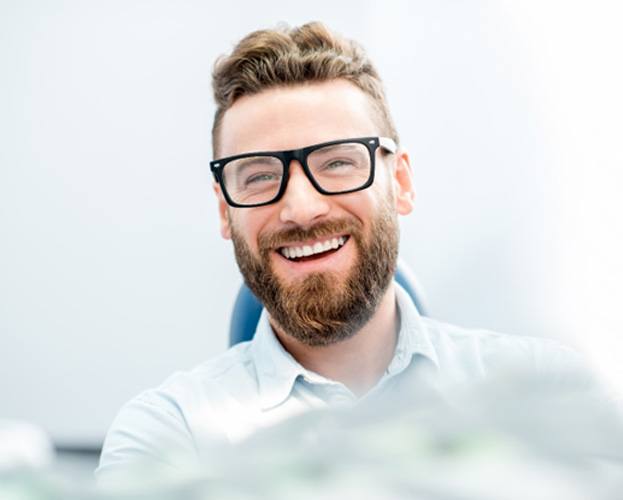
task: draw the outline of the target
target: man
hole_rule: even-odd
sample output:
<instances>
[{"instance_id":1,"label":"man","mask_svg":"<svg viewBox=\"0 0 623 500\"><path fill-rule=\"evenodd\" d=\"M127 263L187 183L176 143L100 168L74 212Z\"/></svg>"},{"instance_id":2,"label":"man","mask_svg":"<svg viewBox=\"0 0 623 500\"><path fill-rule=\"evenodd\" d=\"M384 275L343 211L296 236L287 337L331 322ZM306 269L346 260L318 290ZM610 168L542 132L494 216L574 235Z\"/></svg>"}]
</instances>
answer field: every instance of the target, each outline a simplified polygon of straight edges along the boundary
<instances>
[{"instance_id":1,"label":"man","mask_svg":"<svg viewBox=\"0 0 623 500\"><path fill-rule=\"evenodd\" d=\"M535 371L556 371L574 361L570 353L551 342L479 331L467 331L420 317L407 294L392 280L398 252L398 215L408 215L413 210L414 192L409 156L401 146L390 115L379 75L360 46L335 34L319 23L312 23L299 28L257 31L242 39L230 55L216 62L213 81L217 109L213 129L214 173L222 236L233 241L236 259L247 284L265 306L254 340L237 346L189 372L174 375L158 388L143 393L123 407L107 436L97 474L102 480L139 463L165 464L173 467L209 453L213 442L238 442L258 430L315 407L350 405L395 387L418 393L450 384L478 381L511 364Z\"/></svg>"}]
</instances>

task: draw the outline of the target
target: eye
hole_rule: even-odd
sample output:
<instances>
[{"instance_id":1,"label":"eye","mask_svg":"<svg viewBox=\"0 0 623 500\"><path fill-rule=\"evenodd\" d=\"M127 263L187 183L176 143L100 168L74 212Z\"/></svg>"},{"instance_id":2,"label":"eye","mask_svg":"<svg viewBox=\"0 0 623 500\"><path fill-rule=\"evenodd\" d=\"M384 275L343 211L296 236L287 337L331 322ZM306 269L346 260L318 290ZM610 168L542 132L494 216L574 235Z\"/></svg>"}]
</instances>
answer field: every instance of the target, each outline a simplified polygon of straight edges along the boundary
<instances>
[{"instance_id":1,"label":"eye","mask_svg":"<svg viewBox=\"0 0 623 500\"><path fill-rule=\"evenodd\" d=\"M343 159L339 158L335 159L329 161L324 165L323 170L336 170L342 168L353 167L353 161L349 159Z\"/></svg>"},{"instance_id":2,"label":"eye","mask_svg":"<svg viewBox=\"0 0 623 500\"><path fill-rule=\"evenodd\" d=\"M274 173L270 172L260 172L254 174L250 176L245 179L245 185L247 186L255 184L255 185L268 182L280 181L280 176Z\"/></svg>"}]
</instances>

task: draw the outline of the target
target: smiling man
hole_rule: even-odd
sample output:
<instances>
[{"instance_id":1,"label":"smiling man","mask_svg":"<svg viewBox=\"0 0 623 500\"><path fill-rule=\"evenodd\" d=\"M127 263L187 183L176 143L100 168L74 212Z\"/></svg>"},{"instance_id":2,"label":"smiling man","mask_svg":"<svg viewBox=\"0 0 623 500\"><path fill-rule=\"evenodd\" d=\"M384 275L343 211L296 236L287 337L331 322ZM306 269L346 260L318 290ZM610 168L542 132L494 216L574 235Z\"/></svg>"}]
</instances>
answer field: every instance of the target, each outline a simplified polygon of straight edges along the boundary
<instances>
[{"instance_id":1,"label":"smiling man","mask_svg":"<svg viewBox=\"0 0 623 500\"><path fill-rule=\"evenodd\" d=\"M376 383L389 364L395 348L397 321L394 286L390 286L397 257L398 241L397 213L406 214L412 210L413 193L407 153L397 150L390 123L384 123L371 98L355 84L341 77L327 80L269 87L261 92L240 97L227 110L215 131L215 149L222 158L212 163L217 179L216 190L219 197L222 235L233 240L237 261L246 282L268 311L272 328L281 345L306 368L343 383L357 395L365 392Z\"/></svg>"},{"instance_id":2,"label":"smiling man","mask_svg":"<svg viewBox=\"0 0 623 500\"><path fill-rule=\"evenodd\" d=\"M158 388L146 391L123 407L106 438L98 475L101 481L138 464L162 464L175 467L209 454L215 442L236 442L263 428L312 408L354 404L392 388L404 394L419 394L453 385L483 380L501 369L516 366L528 371L562 373L567 365L575 363L572 353L552 342L480 331L469 331L420 317L408 294L393 281L399 242L398 216L411 213L414 201L411 167L392 122L379 75L359 44L336 35L317 22L297 28L257 31L242 39L230 54L216 62L213 81L217 108L212 136L215 160L211 163L223 237L232 240L236 259L246 283L265 306L254 340L236 346L191 371L175 374Z\"/></svg>"}]
</instances>

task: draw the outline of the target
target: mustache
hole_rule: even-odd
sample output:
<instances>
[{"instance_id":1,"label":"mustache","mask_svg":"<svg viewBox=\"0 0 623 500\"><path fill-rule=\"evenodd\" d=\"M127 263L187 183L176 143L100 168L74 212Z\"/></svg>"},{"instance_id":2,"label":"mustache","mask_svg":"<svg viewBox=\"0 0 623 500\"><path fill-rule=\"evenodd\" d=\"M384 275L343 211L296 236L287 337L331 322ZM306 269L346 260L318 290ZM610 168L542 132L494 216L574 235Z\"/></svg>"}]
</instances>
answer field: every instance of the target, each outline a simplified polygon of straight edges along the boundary
<instances>
[{"instance_id":1,"label":"mustache","mask_svg":"<svg viewBox=\"0 0 623 500\"><path fill-rule=\"evenodd\" d=\"M264 234L259 236L258 241L259 250L262 255L266 254L274 249L284 246L289 243L318 239L339 234L349 234L359 240L363 224L355 219L349 218L336 219L320 222L307 228L299 226Z\"/></svg>"}]
</instances>

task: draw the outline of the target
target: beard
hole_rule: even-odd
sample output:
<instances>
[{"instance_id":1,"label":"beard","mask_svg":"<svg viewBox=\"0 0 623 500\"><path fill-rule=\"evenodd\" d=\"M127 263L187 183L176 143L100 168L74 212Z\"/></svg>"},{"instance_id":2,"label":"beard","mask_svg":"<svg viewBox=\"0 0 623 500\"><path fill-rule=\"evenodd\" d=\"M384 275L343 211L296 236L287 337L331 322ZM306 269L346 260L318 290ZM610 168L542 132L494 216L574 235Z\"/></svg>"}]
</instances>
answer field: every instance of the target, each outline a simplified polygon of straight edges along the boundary
<instances>
[{"instance_id":1,"label":"beard","mask_svg":"<svg viewBox=\"0 0 623 500\"><path fill-rule=\"evenodd\" d=\"M384 199L381 208L372 221L370 233L366 236L361 223L353 218L332 220L320 223L306 229L298 227L262 235L258 238L259 258L254 255L247 243L232 224L232 238L237 262L246 284L268 311L272 321L280 331L309 346L326 346L350 338L366 324L376 311L394 275L398 253L399 228L396 214L389 205L389 200ZM287 243L318 239L347 233L356 245L356 258L345 278L340 281L338 273L330 271L310 273L290 283L283 283L271 267L271 253Z\"/></svg>"}]
</instances>

